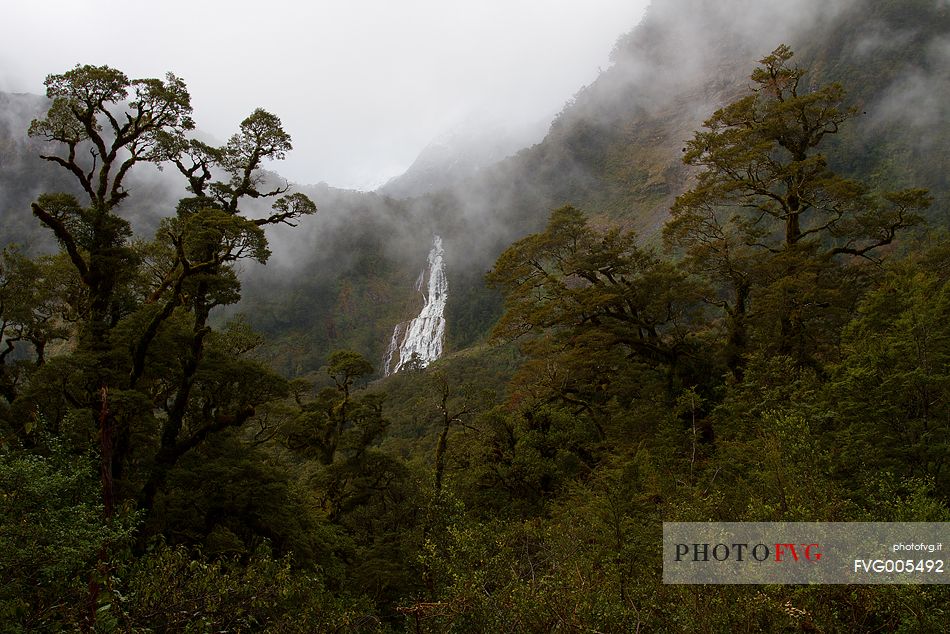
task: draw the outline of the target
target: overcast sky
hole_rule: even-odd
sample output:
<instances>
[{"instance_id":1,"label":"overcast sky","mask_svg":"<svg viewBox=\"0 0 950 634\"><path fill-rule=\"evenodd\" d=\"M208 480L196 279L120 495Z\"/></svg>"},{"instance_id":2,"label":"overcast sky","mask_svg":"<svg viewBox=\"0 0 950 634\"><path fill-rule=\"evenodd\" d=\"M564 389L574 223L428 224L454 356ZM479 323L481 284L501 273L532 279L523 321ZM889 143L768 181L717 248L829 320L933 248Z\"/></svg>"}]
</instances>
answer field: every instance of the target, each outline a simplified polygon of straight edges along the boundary
<instances>
[{"instance_id":1,"label":"overcast sky","mask_svg":"<svg viewBox=\"0 0 950 634\"><path fill-rule=\"evenodd\" d=\"M404 171L427 142L466 120L503 117L518 125L554 115L579 88L596 78L599 68L606 68L615 40L638 23L649 0L243 0L163 0L157 3L134 0L5 1L2 7L4 30L0 43L0 91L43 93L46 74L63 72L78 63L113 66L134 77L160 77L170 70L184 79L190 90L198 126L223 140L233 133L241 119L259 105L278 115L293 138L295 148L286 161L272 166L289 178L300 183L326 182L337 187L371 188Z\"/></svg>"}]
</instances>

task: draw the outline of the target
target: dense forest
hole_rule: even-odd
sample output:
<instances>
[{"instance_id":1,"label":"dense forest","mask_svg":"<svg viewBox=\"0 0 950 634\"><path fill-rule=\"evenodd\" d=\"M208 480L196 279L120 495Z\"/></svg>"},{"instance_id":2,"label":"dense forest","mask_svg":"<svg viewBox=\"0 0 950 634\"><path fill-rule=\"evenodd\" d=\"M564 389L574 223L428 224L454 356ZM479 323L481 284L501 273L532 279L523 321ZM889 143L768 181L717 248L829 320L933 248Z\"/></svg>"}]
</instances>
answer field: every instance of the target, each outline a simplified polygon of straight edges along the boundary
<instances>
[{"instance_id":1,"label":"dense forest","mask_svg":"<svg viewBox=\"0 0 950 634\"><path fill-rule=\"evenodd\" d=\"M648 95L629 77L678 62L674 43L658 41L670 18L660 6L616 46L613 67L566 106L543 141L470 180L409 199L290 185L261 167L293 149L279 117L256 109L222 145L195 140L190 94L179 77L135 79L112 67L83 65L47 78L47 99L16 103L35 116L20 140L3 141L13 157L29 151L56 176L20 187L9 200L31 197L4 235L0 290L0 631L195 632L944 631L950 597L947 585L665 585L662 581L661 524L673 521L950 522L950 249L947 186L947 119L918 117L906 127L890 126L887 87L901 81L886 52L850 63L847 42L861 20L918 28L899 45L921 52L920 67L944 73L931 89L946 90L947 4L920 1L840 14L817 31L752 56L749 43L717 48L716 76L703 67L680 93L670 84ZM448 356L381 379L380 358L393 326L411 311L410 289L432 230L459 247L476 226L488 227L449 260ZM171 210L151 213L167 193L138 202L137 177L160 164L187 188ZM31 163L0 163L4 180L26 182ZM282 261L276 245L294 245L297 261ZM703 111L685 97L698 93L716 105ZM912 133L932 125L923 144Z\"/></svg>"}]
</instances>

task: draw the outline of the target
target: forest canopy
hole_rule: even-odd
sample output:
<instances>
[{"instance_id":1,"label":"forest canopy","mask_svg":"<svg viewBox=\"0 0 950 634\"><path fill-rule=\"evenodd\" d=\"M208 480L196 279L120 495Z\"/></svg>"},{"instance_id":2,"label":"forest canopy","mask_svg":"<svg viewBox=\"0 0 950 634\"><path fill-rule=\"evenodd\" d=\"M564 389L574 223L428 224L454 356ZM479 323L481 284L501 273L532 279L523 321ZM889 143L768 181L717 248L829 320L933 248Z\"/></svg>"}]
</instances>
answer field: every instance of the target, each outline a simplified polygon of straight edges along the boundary
<instances>
[{"instance_id":1,"label":"forest canopy","mask_svg":"<svg viewBox=\"0 0 950 634\"><path fill-rule=\"evenodd\" d=\"M223 315L243 294L238 263L269 260L268 227L297 224L318 210L312 199L263 171L292 150L291 138L276 115L257 108L218 147L195 139L190 96L181 78L133 79L110 67L82 66L46 78L49 109L28 131L45 144L42 158L74 180L75 193L44 192L29 209L60 246L56 254L30 258L11 246L0 259L0 620L9 631L641 631L936 631L946 622L947 586L664 586L659 534L668 521L950 522L950 250L944 228L923 224L933 195L911 183L894 191L841 171L829 153L857 114L840 84L821 84L781 45L754 67L748 92L711 114L681 153L693 180L673 203L661 246L569 203L551 211L546 226L508 245L485 278L504 303L488 341L376 382L374 363L353 350L326 349L320 372L284 375L263 360L269 341L243 318ZM127 216L137 203L127 179L145 164L175 167L187 191L150 237L135 235ZM251 200L271 205L265 213L247 211Z\"/></svg>"}]
</instances>

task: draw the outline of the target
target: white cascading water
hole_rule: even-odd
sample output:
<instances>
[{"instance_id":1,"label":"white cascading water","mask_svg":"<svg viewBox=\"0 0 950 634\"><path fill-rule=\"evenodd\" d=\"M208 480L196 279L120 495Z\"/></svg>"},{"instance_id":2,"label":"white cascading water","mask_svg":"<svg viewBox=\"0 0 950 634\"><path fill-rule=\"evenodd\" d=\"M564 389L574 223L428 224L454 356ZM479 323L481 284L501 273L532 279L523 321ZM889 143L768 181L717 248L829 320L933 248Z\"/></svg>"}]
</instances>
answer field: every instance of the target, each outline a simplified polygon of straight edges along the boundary
<instances>
[{"instance_id":1,"label":"white cascading water","mask_svg":"<svg viewBox=\"0 0 950 634\"><path fill-rule=\"evenodd\" d=\"M416 356L421 368L441 357L445 332L445 323L444 312L447 300L447 282L444 266L444 253L441 236L435 235L426 266L417 281L416 290L422 293L424 304L420 314L410 321L398 324L395 328L384 361L384 377L397 372Z\"/></svg>"}]
</instances>

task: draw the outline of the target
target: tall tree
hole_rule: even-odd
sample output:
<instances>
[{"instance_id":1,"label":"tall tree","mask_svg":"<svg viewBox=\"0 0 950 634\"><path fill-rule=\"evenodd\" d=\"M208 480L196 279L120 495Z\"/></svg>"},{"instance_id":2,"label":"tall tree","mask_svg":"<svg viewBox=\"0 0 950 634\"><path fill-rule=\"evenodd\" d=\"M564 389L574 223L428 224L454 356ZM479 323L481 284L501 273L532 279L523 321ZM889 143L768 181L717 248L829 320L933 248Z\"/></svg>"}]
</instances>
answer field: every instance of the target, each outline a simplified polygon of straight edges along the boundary
<instances>
[{"instance_id":1,"label":"tall tree","mask_svg":"<svg viewBox=\"0 0 950 634\"><path fill-rule=\"evenodd\" d=\"M288 447L304 456L314 457L323 465L331 465L338 456L338 450L353 450L357 455L365 451L382 432L387 424L382 415L382 403L377 394L357 397L353 394L357 382L374 373L373 366L361 354L348 350L339 350L331 353L325 370L335 385L320 390L314 399L305 402L299 393L296 397L300 410L284 432Z\"/></svg>"},{"instance_id":2,"label":"tall tree","mask_svg":"<svg viewBox=\"0 0 950 634\"><path fill-rule=\"evenodd\" d=\"M867 185L833 172L820 148L825 140L859 112L844 105L844 90L838 83L816 88L808 83L806 70L790 64L793 52L784 44L763 59L751 75L753 86L750 94L715 112L684 148L684 163L700 168L694 187L676 199L664 235L668 244L685 249L688 261L695 271L707 274L719 283L721 292L710 300L723 308L729 318L728 364L738 372L748 345L748 319L757 300L759 315L769 315L777 325L773 350L805 360L809 358L807 324L828 302L829 279L840 273L841 256L873 258L903 230L921 221L918 212L930 204L929 196L921 188L874 194Z\"/></svg>"},{"instance_id":3,"label":"tall tree","mask_svg":"<svg viewBox=\"0 0 950 634\"><path fill-rule=\"evenodd\" d=\"M86 333L93 346L101 346L109 329L121 315L121 308L114 304L116 287L133 266L135 257L129 246L130 224L114 211L129 194L125 187L126 176L137 163L160 161L163 157L163 139L184 137L185 132L194 128L190 98L183 81L169 73L164 82L157 79L130 79L122 72L105 66L97 67L86 65L46 79L47 96L53 101L46 117L32 121L29 133L51 142L63 152L46 154L41 157L63 168L73 175L88 199L88 206L83 207L71 196L45 195L32 205L33 214L53 232L70 258L89 292L90 310Z\"/></svg>"},{"instance_id":4,"label":"tall tree","mask_svg":"<svg viewBox=\"0 0 950 634\"><path fill-rule=\"evenodd\" d=\"M445 472L449 433L453 425L465 425L477 412L486 410L486 404L490 402L490 395L484 391L480 391L470 382L455 386L445 371L437 370L428 375L429 388L434 398L438 412L438 426L439 432L434 459L434 487L437 497L441 494Z\"/></svg>"},{"instance_id":5,"label":"tall tree","mask_svg":"<svg viewBox=\"0 0 950 634\"><path fill-rule=\"evenodd\" d=\"M550 388L555 394L593 414L596 400L609 400L613 392L604 389L625 377L617 371L617 364L638 363L665 373L671 383L689 370L684 360L695 350L691 340L698 302L698 288L678 269L638 244L635 234L614 229L602 233L591 227L583 213L570 205L553 211L546 230L516 242L500 256L487 278L490 284L506 292L505 311L492 336L509 340L523 335L547 333L555 338L532 340L534 348L553 344L554 349L542 354L551 373ZM550 367L555 357L567 374ZM548 371L536 372L543 377Z\"/></svg>"},{"instance_id":6,"label":"tall tree","mask_svg":"<svg viewBox=\"0 0 950 634\"><path fill-rule=\"evenodd\" d=\"M31 123L30 134L46 139L54 150L42 156L75 177L87 200L84 204L67 194L43 194L32 207L34 215L55 234L81 281L85 297L78 301L80 324L75 352L50 367L47 384L32 387L55 397L44 404L44 420L58 420L70 412L84 412L97 434L106 515L114 509L113 483L128 479L123 496L137 497L140 506L149 509L168 472L184 454L218 431L243 424L255 414L255 405L285 395L287 383L257 363L241 357L249 348L238 333L215 335L208 321L213 308L237 301L241 289L232 264L247 257L263 263L270 256L263 227L277 223L294 224L297 218L317 210L304 194L287 194L287 185L263 188L262 162L282 158L293 146L278 117L259 109L242 122L238 133L218 149L186 138L193 126L189 93L181 80L170 74L164 79L132 79L110 67L78 66L72 70L46 78L47 94L53 101L46 116ZM181 200L175 215L163 221L153 244L135 242L126 215L128 204L127 176L137 164L172 161L187 178L192 197ZM241 213L240 202L247 198L275 198L270 215L250 219ZM125 469L132 463L140 467L131 479Z\"/></svg>"}]
</instances>

